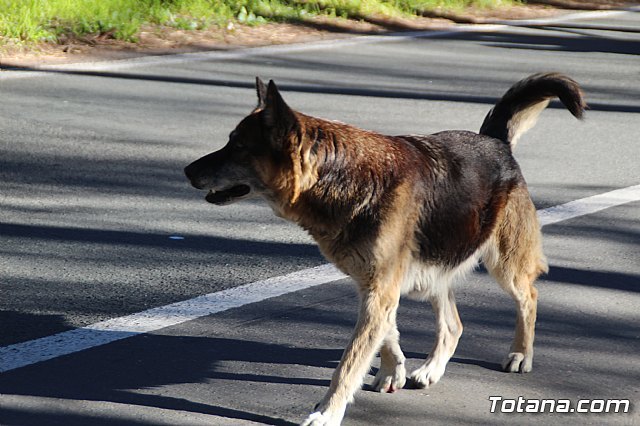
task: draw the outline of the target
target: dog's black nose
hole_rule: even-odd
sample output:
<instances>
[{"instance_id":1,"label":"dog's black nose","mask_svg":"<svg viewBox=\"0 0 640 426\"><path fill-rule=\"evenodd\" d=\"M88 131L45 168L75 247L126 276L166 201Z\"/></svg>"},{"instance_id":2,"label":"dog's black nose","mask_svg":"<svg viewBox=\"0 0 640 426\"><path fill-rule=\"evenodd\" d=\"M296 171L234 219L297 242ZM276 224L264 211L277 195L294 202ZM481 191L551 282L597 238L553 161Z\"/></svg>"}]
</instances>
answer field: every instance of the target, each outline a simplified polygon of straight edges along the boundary
<instances>
[{"instance_id":1,"label":"dog's black nose","mask_svg":"<svg viewBox=\"0 0 640 426\"><path fill-rule=\"evenodd\" d=\"M192 163L185 167L184 172L186 176L189 180L192 186L193 186L198 189L203 189L203 185L198 182L199 180L199 174L197 170L197 167L193 164L195 163Z\"/></svg>"},{"instance_id":2,"label":"dog's black nose","mask_svg":"<svg viewBox=\"0 0 640 426\"><path fill-rule=\"evenodd\" d=\"M190 164L184 168L184 172L187 178L191 181L193 181L194 174L193 165L194 164Z\"/></svg>"},{"instance_id":3,"label":"dog's black nose","mask_svg":"<svg viewBox=\"0 0 640 426\"><path fill-rule=\"evenodd\" d=\"M224 148L220 150L201 157L185 167L184 172L187 177L195 188L200 189L205 189L210 183L215 172L219 167L220 164L224 164L228 156L228 151Z\"/></svg>"}]
</instances>

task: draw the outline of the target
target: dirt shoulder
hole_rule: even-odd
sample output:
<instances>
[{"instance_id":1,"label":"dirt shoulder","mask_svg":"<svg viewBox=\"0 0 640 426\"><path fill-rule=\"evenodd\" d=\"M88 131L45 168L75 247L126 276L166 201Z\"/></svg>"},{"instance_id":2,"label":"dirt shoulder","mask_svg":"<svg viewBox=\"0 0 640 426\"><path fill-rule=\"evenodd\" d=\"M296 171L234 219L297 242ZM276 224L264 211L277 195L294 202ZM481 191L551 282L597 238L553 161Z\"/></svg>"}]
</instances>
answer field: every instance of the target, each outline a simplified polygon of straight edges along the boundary
<instances>
[{"instance_id":1,"label":"dirt shoulder","mask_svg":"<svg viewBox=\"0 0 640 426\"><path fill-rule=\"evenodd\" d=\"M441 30L457 23L489 23L497 20L541 18L587 10L597 10L627 7L639 3L616 0L577 1L573 0L542 0L535 4L523 5L492 10L472 9L457 14L438 11L412 19L392 19L371 17L359 21L334 18L319 17L300 23L286 23L249 26L230 23L224 28L218 27L197 31L177 30L169 27L155 26L143 27L137 44L113 39L110 34L102 34L79 38L61 39L59 44L45 43L29 46L0 46L0 68L23 67L36 67L46 65L126 59L143 56L232 49L238 48L342 38L358 34L381 34L389 32L425 30Z\"/></svg>"}]
</instances>

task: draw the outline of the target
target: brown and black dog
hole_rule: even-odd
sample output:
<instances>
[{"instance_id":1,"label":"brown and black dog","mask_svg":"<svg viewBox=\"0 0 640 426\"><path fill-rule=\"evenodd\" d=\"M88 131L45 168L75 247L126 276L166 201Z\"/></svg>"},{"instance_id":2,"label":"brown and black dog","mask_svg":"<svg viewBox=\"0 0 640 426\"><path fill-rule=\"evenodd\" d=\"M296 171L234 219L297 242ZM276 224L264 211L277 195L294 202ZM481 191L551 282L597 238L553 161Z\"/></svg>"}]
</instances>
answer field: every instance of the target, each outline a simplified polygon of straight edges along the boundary
<instances>
[{"instance_id":1,"label":"brown and black dog","mask_svg":"<svg viewBox=\"0 0 640 426\"><path fill-rule=\"evenodd\" d=\"M329 391L303 425L340 425L346 408L363 379L377 350L382 361L372 387L384 393L404 387L406 374L396 323L396 313L401 294L431 302L437 318L436 341L424 364L409 376L416 387L426 387L438 382L456 348L462 329L451 286L454 280L473 269L481 259L495 280L515 299L517 310L515 337L502 368L510 372L529 372L532 366L537 297L534 280L547 269L536 212L512 150L521 134L530 128L551 99L558 97L574 116L581 118L585 105L580 87L572 79L557 73L535 74L515 84L487 115L479 132L447 131L430 135L388 136L336 122L319 119L294 111L285 103L272 80L267 86L257 78L258 106L231 132L227 146L190 164L184 171L195 188L208 190L206 201L222 206L255 195L265 199L277 215L299 224L313 236L325 256L355 281L361 298L356 328L331 381Z\"/></svg>"}]
</instances>

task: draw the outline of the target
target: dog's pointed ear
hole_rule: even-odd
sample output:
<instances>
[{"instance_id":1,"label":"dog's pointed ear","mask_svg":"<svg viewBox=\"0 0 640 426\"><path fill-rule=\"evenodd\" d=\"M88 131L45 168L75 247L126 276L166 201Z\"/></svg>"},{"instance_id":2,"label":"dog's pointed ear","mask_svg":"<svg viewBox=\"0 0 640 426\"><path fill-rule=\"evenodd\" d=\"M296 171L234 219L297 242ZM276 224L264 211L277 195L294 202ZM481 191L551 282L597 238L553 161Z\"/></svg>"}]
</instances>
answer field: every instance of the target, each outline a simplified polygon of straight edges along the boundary
<instances>
[{"instance_id":1,"label":"dog's pointed ear","mask_svg":"<svg viewBox=\"0 0 640 426\"><path fill-rule=\"evenodd\" d=\"M258 100L258 104L256 108L257 109L262 109L266 106L267 90L267 85L260 79L261 78L256 76L256 89Z\"/></svg>"},{"instance_id":2,"label":"dog's pointed ear","mask_svg":"<svg viewBox=\"0 0 640 426\"><path fill-rule=\"evenodd\" d=\"M269 128L279 127L288 129L293 127L297 121L294 113L281 96L276 85L273 80L270 80L267 89L265 104L262 115L264 124Z\"/></svg>"}]
</instances>

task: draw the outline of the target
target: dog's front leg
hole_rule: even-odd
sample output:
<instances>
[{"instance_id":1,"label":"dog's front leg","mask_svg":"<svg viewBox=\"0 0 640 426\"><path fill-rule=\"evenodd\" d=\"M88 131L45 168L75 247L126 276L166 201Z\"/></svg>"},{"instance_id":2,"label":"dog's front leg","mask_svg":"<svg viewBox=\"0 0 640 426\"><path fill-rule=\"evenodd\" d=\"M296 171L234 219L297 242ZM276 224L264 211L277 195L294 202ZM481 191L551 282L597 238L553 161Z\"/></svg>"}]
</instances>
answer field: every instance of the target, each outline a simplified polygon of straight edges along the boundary
<instances>
[{"instance_id":1,"label":"dog's front leg","mask_svg":"<svg viewBox=\"0 0 640 426\"><path fill-rule=\"evenodd\" d=\"M336 426L340 424L345 412L347 404L352 401L353 395L361 385L364 377L378 348L394 323L395 316L399 301L399 289L390 282L368 285L366 290L362 290L358 320L351 340L344 352L341 360L333 375L330 387L324 398L316 407L316 412L312 413L301 425L305 426Z\"/></svg>"}]
</instances>

